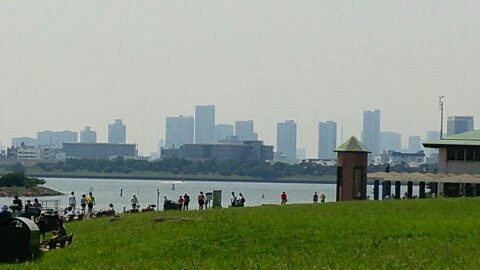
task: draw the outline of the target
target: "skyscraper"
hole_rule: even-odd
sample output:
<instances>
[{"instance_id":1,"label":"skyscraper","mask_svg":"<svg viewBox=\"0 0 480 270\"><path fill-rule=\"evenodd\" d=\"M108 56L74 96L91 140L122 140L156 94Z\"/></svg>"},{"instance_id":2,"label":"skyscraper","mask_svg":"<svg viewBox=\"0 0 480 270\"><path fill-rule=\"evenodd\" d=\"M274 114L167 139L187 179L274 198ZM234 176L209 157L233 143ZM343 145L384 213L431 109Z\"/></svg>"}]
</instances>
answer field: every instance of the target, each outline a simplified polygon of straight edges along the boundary
<instances>
[{"instance_id":1,"label":"skyscraper","mask_svg":"<svg viewBox=\"0 0 480 270\"><path fill-rule=\"evenodd\" d=\"M91 130L91 127L88 127L88 126L83 129L85 130L80 131L80 142L83 143L96 143L97 141L97 135L96 131Z\"/></svg>"},{"instance_id":2,"label":"skyscraper","mask_svg":"<svg viewBox=\"0 0 480 270\"><path fill-rule=\"evenodd\" d=\"M376 110L374 111L364 111L363 118L362 142L371 153L372 155L379 154L380 136L380 110Z\"/></svg>"},{"instance_id":3,"label":"skyscraper","mask_svg":"<svg viewBox=\"0 0 480 270\"><path fill-rule=\"evenodd\" d=\"M474 118L471 116L450 116L449 118L448 116L447 127L447 136L450 136L470 131L474 130Z\"/></svg>"},{"instance_id":4,"label":"skyscraper","mask_svg":"<svg viewBox=\"0 0 480 270\"><path fill-rule=\"evenodd\" d=\"M215 126L215 138L216 142L219 142L220 140L224 140L228 138L229 137L233 136L234 132L234 127L233 125L225 124L219 124Z\"/></svg>"},{"instance_id":5,"label":"skyscraper","mask_svg":"<svg viewBox=\"0 0 480 270\"><path fill-rule=\"evenodd\" d=\"M177 117L166 117L165 140L165 148L178 148L185 144L192 144L194 140L194 118L191 116L185 116L181 115Z\"/></svg>"},{"instance_id":6,"label":"skyscraper","mask_svg":"<svg viewBox=\"0 0 480 270\"><path fill-rule=\"evenodd\" d=\"M215 143L215 105L207 105L205 106L196 106L195 115L195 143Z\"/></svg>"},{"instance_id":7,"label":"skyscraper","mask_svg":"<svg viewBox=\"0 0 480 270\"><path fill-rule=\"evenodd\" d=\"M248 120L246 121L235 121L235 136L236 136L242 141L246 141L257 140L258 136L254 133L254 121L252 120Z\"/></svg>"},{"instance_id":8,"label":"skyscraper","mask_svg":"<svg viewBox=\"0 0 480 270\"><path fill-rule=\"evenodd\" d=\"M108 125L108 143L117 144L125 144L126 142L126 126L123 124L121 119L116 119L115 118L114 123Z\"/></svg>"},{"instance_id":9,"label":"skyscraper","mask_svg":"<svg viewBox=\"0 0 480 270\"><path fill-rule=\"evenodd\" d=\"M319 122L318 135L318 159L336 159L336 154L334 151L337 146L337 123L332 121L325 122Z\"/></svg>"},{"instance_id":10,"label":"skyscraper","mask_svg":"<svg viewBox=\"0 0 480 270\"><path fill-rule=\"evenodd\" d=\"M389 150L396 151L402 151L402 149L401 134L396 132L382 131L380 134L380 146L379 150L380 152L385 151L391 151Z\"/></svg>"},{"instance_id":11,"label":"skyscraper","mask_svg":"<svg viewBox=\"0 0 480 270\"><path fill-rule=\"evenodd\" d=\"M421 150L422 146L421 140L421 136L409 136L408 141L408 152L413 153L415 153Z\"/></svg>"},{"instance_id":12,"label":"skyscraper","mask_svg":"<svg viewBox=\"0 0 480 270\"><path fill-rule=\"evenodd\" d=\"M294 120L288 120L282 123L277 123L277 160L281 161L285 161L289 163L296 163L297 137L297 125Z\"/></svg>"}]
</instances>

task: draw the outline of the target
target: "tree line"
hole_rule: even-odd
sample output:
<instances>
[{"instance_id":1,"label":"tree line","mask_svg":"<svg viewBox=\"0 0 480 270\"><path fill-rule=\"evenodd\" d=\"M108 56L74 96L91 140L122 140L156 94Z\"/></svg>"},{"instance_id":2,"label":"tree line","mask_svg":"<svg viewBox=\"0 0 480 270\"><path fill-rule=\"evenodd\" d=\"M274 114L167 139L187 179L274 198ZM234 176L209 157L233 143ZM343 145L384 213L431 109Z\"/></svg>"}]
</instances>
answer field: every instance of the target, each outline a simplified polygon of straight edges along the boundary
<instances>
[{"instance_id":1,"label":"tree line","mask_svg":"<svg viewBox=\"0 0 480 270\"><path fill-rule=\"evenodd\" d=\"M43 170L49 172L57 170L65 172L85 171L101 173L129 173L135 171L167 172L174 174L200 175L211 174L217 174L225 176L242 176L266 179L276 179L285 177L302 176L315 176L336 175L336 166L325 166L312 162L303 162L296 164L258 162L222 161L209 160L203 161L191 161L183 159L175 158L153 161L125 159L119 157L111 160L71 159L56 163L49 163L41 162L36 164ZM390 171L395 172L436 172L436 165L424 165L417 168L410 167L406 164L399 164L390 167ZM386 170L386 165L369 165L368 172L377 172ZM18 170L19 165L10 165Z\"/></svg>"}]
</instances>

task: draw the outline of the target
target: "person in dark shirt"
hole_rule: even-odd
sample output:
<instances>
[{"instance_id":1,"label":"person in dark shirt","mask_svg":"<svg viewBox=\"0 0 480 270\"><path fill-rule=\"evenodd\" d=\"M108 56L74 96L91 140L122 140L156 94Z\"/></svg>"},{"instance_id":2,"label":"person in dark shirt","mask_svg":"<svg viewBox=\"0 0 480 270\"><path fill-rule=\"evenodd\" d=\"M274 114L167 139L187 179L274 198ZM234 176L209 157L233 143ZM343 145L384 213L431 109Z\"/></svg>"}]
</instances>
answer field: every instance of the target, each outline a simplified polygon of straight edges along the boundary
<instances>
[{"instance_id":1,"label":"person in dark shirt","mask_svg":"<svg viewBox=\"0 0 480 270\"><path fill-rule=\"evenodd\" d=\"M190 198L188 194L186 193L183 197L184 202L183 203L183 210L188 210L189 205L190 201Z\"/></svg>"},{"instance_id":2,"label":"person in dark shirt","mask_svg":"<svg viewBox=\"0 0 480 270\"><path fill-rule=\"evenodd\" d=\"M23 208L23 204L21 198L20 200L18 196L15 196L13 202L12 206L12 210L17 211L21 211Z\"/></svg>"}]
</instances>

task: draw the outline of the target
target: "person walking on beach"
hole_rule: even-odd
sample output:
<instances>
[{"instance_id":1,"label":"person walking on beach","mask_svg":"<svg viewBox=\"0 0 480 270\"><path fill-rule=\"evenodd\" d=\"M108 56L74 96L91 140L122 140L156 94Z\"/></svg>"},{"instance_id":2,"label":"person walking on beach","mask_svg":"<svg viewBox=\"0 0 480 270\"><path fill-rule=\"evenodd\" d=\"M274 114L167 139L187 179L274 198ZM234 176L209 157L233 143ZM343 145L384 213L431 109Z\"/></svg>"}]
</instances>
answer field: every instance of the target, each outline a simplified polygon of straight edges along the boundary
<instances>
[{"instance_id":1,"label":"person walking on beach","mask_svg":"<svg viewBox=\"0 0 480 270\"><path fill-rule=\"evenodd\" d=\"M322 192L320 196L321 203L325 203L326 195Z\"/></svg>"},{"instance_id":2,"label":"person walking on beach","mask_svg":"<svg viewBox=\"0 0 480 270\"><path fill-rule=\"evenodd\" d=\"M131 203L133 212L134 210L135 212L138 208L139 204L138 199L135 194L132 194Z\"/></svg>"},{"instance_id":3,"label":"person walking on beach","mask_svg":"<svg viewBox=\"0 0 480 270\"><path fill-rule=\"evenodd\" d=\"M189 195L186 192L183 198L184 202L183 203L183 210L188 210L190 199Z\"/></svg>"},{"instance_id":4,"label":"person walking on beach","mask_svg":"<svg viewBox=\"0 0 480 270\"><path fill-rule=\"evenodd\" d=\"M88 208L88 213L92 214L93 212L93 206L96 204L95 199L92 193L93 192L89 192L89 194L87 198L86 199L87 204Z\"/></svg>"},{"instance_id":5,"label":"person walking on beach","mask_svg":"<svg viewBox=\"0 0 480 270\"><path fill-rule=\"evenodd\" d=\"M198 199L199 210L203 210L205 199L204 197L206 196L204 195L203 191L200 191L200 192L197 199Z\"/></svg>"},{"instance_id":6,"label":"person walking on beach","mask_svg":"<svg viewBox=\"0 0 480 270\"><path fill-rule=\"evenodd\" d=\"M287 195L285 191L282 192L280 198L281 196L281 204L284 205L287 203Z\"/></svg>"},{"instance_id":7,"label":"person walking on beach","mask_svg":"<svg viewBox=\"0 0 480 270\"><path fill-rule=\"evenodd\" d=\"M87 206L86 195L84 194L83 193L80 201L81 207L81 211L84 215L85 214L86 206Z\"/></svg>"},{"instance_id":8,"label":"person walking on beach","mask_svg":"<svg viewBox=\"0 0 480 270\"><path fill-rule=\"evenodd\" d=\"M318 199L319 197L316 191L313 196L313 202L314 204L318 203Z\"/></svg>"},{"instance_id":9,"label":"person walking on beach","mask_svg":"<svg viewBox=\"0 0 480 270\"><path fill-rule=\"evenodd\" d=\"M69 206L72 207L72 208L75 213L76 205L76 198L73 191L72 191L69 197L68 196Z\"/></svg>"}]
</instances>

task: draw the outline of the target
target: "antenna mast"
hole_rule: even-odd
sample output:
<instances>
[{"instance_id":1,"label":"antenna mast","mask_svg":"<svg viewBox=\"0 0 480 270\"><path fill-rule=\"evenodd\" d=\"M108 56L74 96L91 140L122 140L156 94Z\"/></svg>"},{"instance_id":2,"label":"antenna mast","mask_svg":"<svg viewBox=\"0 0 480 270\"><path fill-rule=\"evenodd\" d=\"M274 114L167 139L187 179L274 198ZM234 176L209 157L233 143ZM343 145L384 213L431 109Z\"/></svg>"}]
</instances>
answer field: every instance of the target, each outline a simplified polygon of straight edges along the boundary
<instances>
[{"instance_id":1,"label":"antenna mast","mask_svg":"<svg viewBox=\"0 0 480 270\"><path fill-rule=\"evenodd\" d=\"M443 140L443 129L444 107L444 100L445 96L443 95L439 97L439 101L440 115L440 140Z\"/></svg>"}]
</instances>

